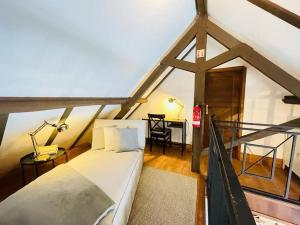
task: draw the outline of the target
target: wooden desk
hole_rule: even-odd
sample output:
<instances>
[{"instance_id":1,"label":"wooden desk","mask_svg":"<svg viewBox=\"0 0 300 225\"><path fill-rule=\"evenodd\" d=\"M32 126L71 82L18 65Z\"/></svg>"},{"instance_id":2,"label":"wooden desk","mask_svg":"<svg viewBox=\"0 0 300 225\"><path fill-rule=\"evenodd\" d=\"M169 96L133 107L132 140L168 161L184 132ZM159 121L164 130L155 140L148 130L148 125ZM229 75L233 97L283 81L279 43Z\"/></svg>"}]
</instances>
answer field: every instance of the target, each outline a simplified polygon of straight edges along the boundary
<instances>
[{"instance_id":1,"label":"wooden desk","mask_svg":"<svg viewBox=\"0 0 300 225\"><path fill-rule=\"evenodd\" d=\"M187 120L185 119L179 119L165 118L166 127L171 128L177 128L182 129L182 133L181 148L181 155L183 155L183 153L186 147L186 130ZM148 127L147 140L149 137L150 129L149 125ZM141 120L145 120L149 121L149 119L148 118L144 118Z\"/></svg>"}]
</instances>

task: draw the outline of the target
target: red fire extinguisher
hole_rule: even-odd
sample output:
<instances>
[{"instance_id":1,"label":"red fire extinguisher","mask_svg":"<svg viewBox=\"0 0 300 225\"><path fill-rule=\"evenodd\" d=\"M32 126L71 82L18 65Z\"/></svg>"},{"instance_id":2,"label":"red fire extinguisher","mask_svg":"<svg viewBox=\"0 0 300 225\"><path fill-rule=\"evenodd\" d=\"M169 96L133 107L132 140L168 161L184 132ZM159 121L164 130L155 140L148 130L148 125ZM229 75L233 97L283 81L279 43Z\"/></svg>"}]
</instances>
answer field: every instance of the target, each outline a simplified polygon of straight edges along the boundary
<instances>
[{"instance_id":1,"label":"red fire extinguisher","mask_svg":"<svg viewBox=\"0 0 300 225\"><path fill-rule=\"evenodd\" d=\"M195 105L193 108L193 122L192 124L194 128L198 128L200 127L201 113L201 107L199 105Z\"/></svg>"}]
</instances>

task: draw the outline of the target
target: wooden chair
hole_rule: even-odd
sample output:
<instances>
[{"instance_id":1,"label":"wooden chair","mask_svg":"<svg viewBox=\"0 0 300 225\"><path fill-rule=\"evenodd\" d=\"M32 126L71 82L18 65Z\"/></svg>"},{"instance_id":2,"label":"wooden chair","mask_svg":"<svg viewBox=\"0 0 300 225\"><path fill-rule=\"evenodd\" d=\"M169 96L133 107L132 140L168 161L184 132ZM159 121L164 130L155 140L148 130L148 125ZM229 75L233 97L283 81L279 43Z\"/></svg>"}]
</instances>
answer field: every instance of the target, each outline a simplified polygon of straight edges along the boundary
<instances>
[{"instance_id":1,"label":"wooden chair","mask_svg":"<svg viewBox=\"0 0 300 225\"><path fill-rule=\"evenodd\" d=\"M165 152L166 142L169 141L170 147L172 143L171 136L171 129L166 128L165 125L165 115L163 114L148 114L148 124L150 132L150 152L152 151L152 147L153 139L156 139L157 142L160 139L164 140L163 141L163 154L165 154Z\"/></svg>"}]
</instances>

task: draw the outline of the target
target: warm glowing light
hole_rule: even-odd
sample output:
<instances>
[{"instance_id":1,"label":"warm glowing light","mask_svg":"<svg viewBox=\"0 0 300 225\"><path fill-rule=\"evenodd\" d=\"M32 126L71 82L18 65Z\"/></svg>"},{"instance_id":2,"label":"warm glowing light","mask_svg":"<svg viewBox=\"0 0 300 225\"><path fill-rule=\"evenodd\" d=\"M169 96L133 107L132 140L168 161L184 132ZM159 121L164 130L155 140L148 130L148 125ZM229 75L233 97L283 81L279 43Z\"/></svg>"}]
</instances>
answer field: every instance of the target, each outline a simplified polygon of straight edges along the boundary
<instances>
[{"instance_id":1,"label":"warm glowing light","mask_svg":"<svg viewBox=\"0 0 300 225\"><path fill-rule=\"evenodd\" d=\"M182 111L184 107L185 106L180 103L174 98L170 98L172 97L168 98L167 105L168 112L169 111L174 111L172 112L178 111L177 114L177 119L179 119L181 115Z\"/></svg>"},{"instance_id":2,"label":"warm glowing light","mask_svg":"<svg viewBox=\"0 0 300 225\"><path fill-rule=\"evenodd\" d=\"M174 111L176 108L176 106L175 101L170 100L173 98L169 98L166 104L168 110L170 111Z\"/></svg>"}]
</instances>

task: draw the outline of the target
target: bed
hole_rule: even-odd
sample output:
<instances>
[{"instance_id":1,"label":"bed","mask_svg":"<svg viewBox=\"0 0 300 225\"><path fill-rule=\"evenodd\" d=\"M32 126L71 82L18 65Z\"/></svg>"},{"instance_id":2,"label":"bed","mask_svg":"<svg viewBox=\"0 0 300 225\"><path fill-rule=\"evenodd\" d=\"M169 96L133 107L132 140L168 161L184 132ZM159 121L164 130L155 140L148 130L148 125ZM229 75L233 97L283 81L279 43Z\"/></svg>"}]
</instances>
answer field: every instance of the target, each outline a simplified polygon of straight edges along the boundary
<instances>
[{"instance_id":1,"label":"bed","mask_svg":"<svg viewBox=\"0 0 300 225\"><path fill-rule=\"evenodd\" d=\"M145 145L145 121L125 120L120 121L112 120L96 120L94 124L94 128L111 126L126 127L137 127L139 147L135 150L123 152L119 152L93 148L73 159L67 163L59 166L35 180L5 200L0 205L0 209L4 213L20 210L20 204L18 199L26 200L27 196L33 191L35 186L40 186L42 182L47 187L47 180L51 180L53 177L57 177L61 173L67 171L77 174L85 179L105 193L114 203L113 207L105 212L105 216L98 219L91 224L110 225L126 225L128 220L143 164L143 151L140 147ZM79 207L73 212L77 214L87 211L91 211L84 208L90 207L89 204L83 205L81 208L79 202ZM5 223L0 219L0 224L10 224L9 221ZM47 220L52 219L47 214ZM25 224L32 224L36 222L29 222ZM42 215L42 211L36 214ZM51 221L47 221L47 224L51 224ZM71 176L67 173L66 177ZM51 192L49 194L51 198Z\"/></svg>"}]
</instances>

